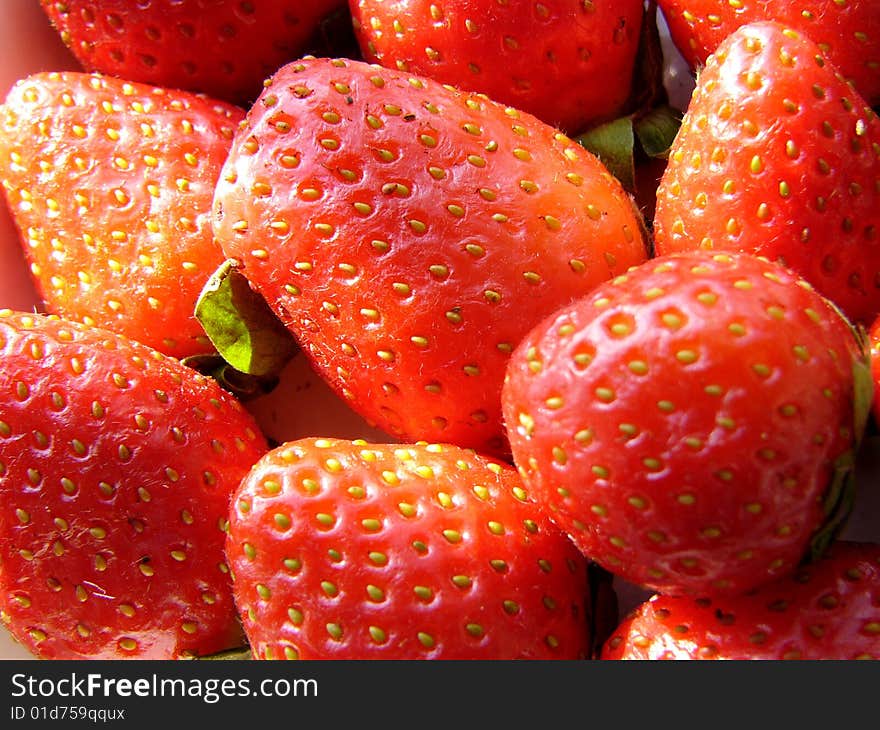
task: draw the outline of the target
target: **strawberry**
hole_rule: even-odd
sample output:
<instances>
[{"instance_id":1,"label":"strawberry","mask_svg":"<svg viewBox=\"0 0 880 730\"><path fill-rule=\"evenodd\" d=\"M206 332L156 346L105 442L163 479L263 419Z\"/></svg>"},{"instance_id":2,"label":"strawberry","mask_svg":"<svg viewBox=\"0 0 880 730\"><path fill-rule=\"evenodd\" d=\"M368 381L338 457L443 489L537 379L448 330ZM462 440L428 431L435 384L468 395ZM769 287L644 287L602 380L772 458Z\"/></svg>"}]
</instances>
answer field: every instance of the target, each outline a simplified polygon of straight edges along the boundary
<instances>
[{"instance_id":1,"label":"strawberry","mask_svg":"<svg viewBox=\"0 0 880 730\"><path fill-rule=\"evenodd\" d=\"M589 594L586 563L568 539L541 516L525 493L514 468L458 447L438 444L384 445L358 441L307 438L285 443L267 454L255 465L233 497L226 552L234 575L234 594L254 656L263 659L584 659L590 647L586 616Z\"/></svg>"},{"instance_id":2,"label":"strawberry","mask_svg":"<svg viewBox=\"0 0 880 730\"><path fill-rule=\"evenodd\" d=\"M866 104L823 59L817 46L805 37L774 23L762 23L741 27L722 44L703 70L670 156L658 193L654 223L657 254L700 248L744 251L782 262L808 280L817 290L840 306L851 320L869 324L880 311L880 124Z\"/></svg>"},{"instance_id":3,"label":"strawberry","mask_svg":"<svg viewBox=\"0 0 880 730\"><path fill-rule=\"evenodd\" d=\"M429 80L345 59L306 59L280 69L237 133L215 192L214 232L223 249L301 343L319 372L363 417L399 439L455 443L483 450L504 451L499 399L504 367L517 340L542 316L648 256L640 218L630 198L595 157L551 127L526 114Z\"/></svg>"},{"instance_id":4,"label":"strawberry","mask_svg":"<svg viewBox=\"0 0 880 730\"><path fill-rule=\"evenodd\" d=\"M672 40L693 69L702 66L728 35L743 25L763 21L776 21L802 33L815 41L823 55L828 58L871 104L880 103L880 15L874 0L812 0L808 3L798 0L738 0L734 3L720 3L715 0L658 0L669 29Z\"/></svg>"},{"instance_id":5,"label":"strawberry","mask_svg":"<svg viewBox=\"0 0 880 730\"><path fill-rule=\"evenodd\" d=\"M590 559L628 581L664 593L719 594L743 592L791 571L810 548L819 554L849 512L853 457L863 431L871 384L860 342L839 312L789 270L749 255L696 252L655 258L546 319L524 338L510 360L502 398L514 458L532 495Z\"/></svg>"},{"instance_id":6,"label":"strawberry","mask_svg":"<svg viewBox=\"0 0 880 730\"><path fill-rule=\"evenodd\" d=\"M644 10L643 0L624 0L613 3L547 1L539 4L522 0L499 3L475 3L464 0L449 0L441 5L428 0L403 0L393 3L376 0L351 0L350 5L356 35L365 60L478 92L531 114L572 134L620 114L629 98Z\"/></svg>"},{"instance_id":7,"label":"strawberry","mask_svg":"<svg viewBox=\"0 0 880 730\"><path fill-rule=\"evenodd\" d=\"M241 640L223 551L230 493L267 448L251 416L216 384L157 351L104 330L41 315L31 315L0 311L0 544L0 616L13 635L38 657L63 659L110 658L167 659L214 653Z\"/></svg>"},{"instance_id":8,"label":"strawberry","mask_svg":"<svg viewBox=\"0 0 880 730\"><path fill-rule=\"evenodd\" d=\"M37 287L49 310L64 317L112 329L179 358L213 350L192 310L204 283L224 258L213 238L209 215L215 182L230 145L233 131L245 113L239 108L183 92L174 92L95 75L72 72L35 74L15 84L0 111L0 175Z\"/></svg>"},{"instance_id":9,"label":"strawberry","mask_svg":"<svg viewBox=\"0 0 880 730\"><path fill-rule=\"evenodd\" d=\"M704 659L753 660L827 660L880 659L880 545L854 542L837 542L819 562L799 568L794 574L742 596L708 599L654 595L625 619L604 646L601 658L607 660L634 659L698 660Z\"/></svg>"},{"instance_id":10,"label":"strawberry","mask_svg":"<svg viewBox=\"0 0 880 730\"><path fill-rule=\"evenodd\" d=\"M869 348L869 354L871 366L871 373L874 386L874 392L871 411L873 416L875 429L880 426L880 316L871 325L866 334Z\"/></svg>"},{"instance_id":11,"label":"strawberry","mask_svg":"<svg viewBox=\"0 0 880 730\"><path fill-rule=\"evenodd\" d=\"M243 2L236 0L150 0L133 3L126 0L41 0L42 7L65 43L85 69L153 85L201 92L237 104L251 103L260 92L263 80L284 63L296 58L313 45L319 43L322 24L345 6L345 0L264 0Z\"/></svg>"}]
</instances>

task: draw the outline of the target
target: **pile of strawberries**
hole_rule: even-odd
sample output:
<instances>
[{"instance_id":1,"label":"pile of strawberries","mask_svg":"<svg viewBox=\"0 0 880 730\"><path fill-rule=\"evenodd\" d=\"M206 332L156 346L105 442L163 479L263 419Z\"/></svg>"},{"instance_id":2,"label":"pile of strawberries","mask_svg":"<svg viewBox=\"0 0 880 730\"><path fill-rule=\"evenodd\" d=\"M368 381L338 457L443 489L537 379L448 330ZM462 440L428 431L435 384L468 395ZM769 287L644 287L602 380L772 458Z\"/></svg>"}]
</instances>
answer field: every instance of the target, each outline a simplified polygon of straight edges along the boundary
<instances>
[{"instance_id":1,"label":"pile of strawberries","mask_svg":"<svg viewBox=\"0 0 880 730\"><path fill-rule=\"evenodd\" d=\"M811 11L792 1L658 2L674 42L697 76L683 120L668 112L654 3L378 0L115 2L42 0L43 9L84 70L35 74L16 83L0 108L0 178L45 313L0 311L0 619L39 658L203 658L239 646L258 659L880 658L880 545L840 539L860 499L855 467L880 402L880 174L880 16L871 0L816 0ZM250 410L250 397L276 387L296 350L328 387L383 438L374 442L321 431L290 440L270 438ZM620 623L607 624L609 575L654 594Z\"/></svg>"}]
</instances>

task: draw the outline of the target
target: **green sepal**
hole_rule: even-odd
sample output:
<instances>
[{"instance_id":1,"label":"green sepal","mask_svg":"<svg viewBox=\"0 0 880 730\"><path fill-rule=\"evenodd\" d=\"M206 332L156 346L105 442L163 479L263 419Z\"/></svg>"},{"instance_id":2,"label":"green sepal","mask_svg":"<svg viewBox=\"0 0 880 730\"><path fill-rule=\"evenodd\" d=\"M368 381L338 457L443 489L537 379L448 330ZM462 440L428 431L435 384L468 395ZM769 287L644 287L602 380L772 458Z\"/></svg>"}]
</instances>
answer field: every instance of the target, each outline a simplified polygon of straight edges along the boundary
<instances>
[{"instance_id":1,"label":"green sepal","mask_svg":"<svg viewBox=\"0 0 880 730\"><path fill-rule=\"evenodd\" d=\"M196 303L195 314L218 353L230 366L240 373L261 377L277 375L298 350L296 342L285 326L275 315L264 299L252 289L245 276L239 271L236 260L226 260L212 275L204 287Z\"/></svg>"},{"instance_id":2,"label":"green sepal","mask_svg":"<svg viewBox=\"0 0 880 730\"><path fill-rule=\"evenodd\" d=\"M667 158L670 150L681 125L682 119L682 113L670 106L664 105L649 110L634 122L634 130L642 150L648 158Z\"/></svg>"},{"instance_id":3,"label":"green sepal","mask_svg":"<svg viewBox=\"0 0 880 730\"><path fill-rule=\"evenodd\" d=\"M213 660L230 661L253 660L253 655L249 646L230 649L210 655L198 657L198 660Z\"/></svg>"},{"instance_id":4,"label":"green sepal","mask_svg":"<svg viewBox=\"0 0 880 730\"><path fill-rule=\"evenodd\" d=\"M600 160L608 170L627 190L632 191L635 186L635 134L632 116L625 116L590 129L576 138L577 142Z\"/></svg>"},{"instance_id":5,"label":"green sepal","mask_svg":"<svg viewBox=\"0 0 880 730\"><path fill-rule=\"evenodd\" d=\"M810 563L822 557L830 546L838 537L846 524L854 506L856 490L855 467L855 452L851 450L839 456L834 465L832 480L823 502L823 510L826 517L822 526L811 538L809 553L807 559Z\"/></svg>"},{"instance_id":6,"label":"green sepal","mask_svg":"<svg viewBox=\"0 0 880 730\"><path fill-rule=\"evenodd\" d=\"M826 516L824 524L812 537L807 561L814 561L821 557L842 532L854 507L857 489L856 474L856 459L870 418L874 389L871 367L869 339L863 326L852 326L838 308L840 315L851 328L860 350L859 356L855 358L852 368L853 384L853 448L837 458L834 464L831 483L823 502L823 510Z\"/></svg>"},{"instance_id":7,"label":"green sepal","mask_svg":"<svg viewBox=\"0 0 880 730\"><path fill-rule=\"evenodd\" d=\"M682 113L666 104L636 114L619 118L591 129L578 136L575 141L596 156L621 183L626 189L631 191L635 188L637 162L652 158L666 159L681 125Z\"/></svg>"}]
</instances>

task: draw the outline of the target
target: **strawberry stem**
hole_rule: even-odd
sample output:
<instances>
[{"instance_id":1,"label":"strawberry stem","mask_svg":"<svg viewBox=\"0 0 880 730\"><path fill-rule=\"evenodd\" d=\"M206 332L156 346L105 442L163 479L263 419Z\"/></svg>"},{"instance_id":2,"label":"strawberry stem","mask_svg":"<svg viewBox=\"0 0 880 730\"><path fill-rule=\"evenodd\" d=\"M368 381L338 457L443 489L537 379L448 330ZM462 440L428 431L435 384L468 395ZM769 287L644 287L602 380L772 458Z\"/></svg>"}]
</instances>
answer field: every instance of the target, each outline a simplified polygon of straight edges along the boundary
<instances>
[{"instance_id":1,"label":"strawberry stem","mask_svg":"<svg viewBox=\"0 0 880 730\"><path fill-rule=\"evenodd\" d=\"M280 378L276 375L270 375L260 376L248 374L237 370L228 363L218 353L187 357L182 360L183 364L200 373L215 380L219 385L242 401L247 401L270 392L277 386Z\"/></svg>"}]
</instances>

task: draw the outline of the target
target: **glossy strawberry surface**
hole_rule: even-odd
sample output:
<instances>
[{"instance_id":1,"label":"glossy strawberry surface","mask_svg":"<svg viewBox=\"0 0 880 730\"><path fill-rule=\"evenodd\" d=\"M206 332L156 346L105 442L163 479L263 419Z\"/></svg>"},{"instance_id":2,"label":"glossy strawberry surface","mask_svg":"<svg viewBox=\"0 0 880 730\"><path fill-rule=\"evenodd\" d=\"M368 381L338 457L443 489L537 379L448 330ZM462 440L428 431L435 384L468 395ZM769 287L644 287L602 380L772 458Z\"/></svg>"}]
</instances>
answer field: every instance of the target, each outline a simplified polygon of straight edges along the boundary
<instances>
[{"instance_id":1,"label":"glossy strawberry surface","mask_svg":"<svg viewBox=\"0 0 880 730\"><path fill-rule=\"evenodd\" d=\"M235 578L235 596L255 657L265 659L583 659L589 651L587 565L570 541L538 512L523 489L515 468L454 446L422 444L388 445L346 440L308 438L286 443L268 453L252 470L234 496L227 550Z\"/></svg>"},{"instance_id":2,"label":"glossy strawberry surface","mask_svg":"<svg viewBox=\"0 0 880 730\"><path fill-rule=\"evenodd\" d=\"M733 3L710 0L660 0L659 4L675 44L687 60L695 67L705 64L708 57L737 28L753 22L776 21L809 37L817 44L821 53L836 65L845 77L854 84L859 93L873 104L880 102L880 13L874 0L737 0Z\"/></svg>"},{"instance_id":3,"label":"glossy strawberry surface","mask_svg":"<svg viewBox=\"0 0 880 730\"><path fill-rule=\"evenodd\" d=\"M823 59L816 44L804 35L768 22L743 26L725 40L702 73L673 147L658 191L654 227L658 254L701 248L753 253L786 263L838 305L853 320L869 325L880 311L880 123L865 101Z\"/></svg>"},{"instance_id":4,"label":"glossy strawberry surface","mask_svg":"<svg viewBox=\"0 0 880 730\"><path fill-rule=\"evenodd\" d=\"M788 270L749 255L696 253L661 257L636 268L546 319L526 336L511 358L503 393L504 414L515 460L531 494L591 559L630 582L668 593L737 594L792 571L839 501L864 422L854 389L867 389L858 402L865 405L870 388L866 359L848 323L829 304Z\"/></svg>"},{"instance_id":5,"label":"glossy strawberry surface","mask_svg":"<svg viewBox=\"0 0 880 730\"><path fill-rule=\"evenodd\" d=\"M563 0L535 3L524 0L479 3L468 0L404 0L392 3L375 0L353 0L350 4L355 29L365 59L389 67L428 77L485 95L531 114L572 134L621 114L631 92L644 9L641 0L572 3Z\"/></svg>"},{"instance_id":6,"label":"glossy strawberry surface","mask_svg":"<svg viewBox=\"0 0 880 730\"><path fill-rule=\"evenodd\" d=\"M400 440L444 441L483 449L504 450L499 398L504 366L519 338L543 315L648 257L640 220L630 198L597 159L556 130L526 114L424 79L349 60L307 59L282 68L251 111L246 125L238 132L215 193L215 233L223 249L296 336L325 379L361 414Z\"/></svg>"},{"instance_id":7,"label":"glossy strawberry surface","mask_svg":"<svg viewBox=\"0 0 880 730\"><path fill-rule=\"evenodd\" d=\"M111 329L178 358L214 350L193 314L196 299L209 276L224 259L211 231L211 204L216 180L229 149L234 130L245 113L237 107L191 94L137 84L95 74L46 72L28 77L15 84L0 109L0 177L33 278L47 310L64 317Z\"/></svg>"},{"instance_id":8,"label":"glossy strawberry surface","mask_svg":"<svg viewBox=\"0 0 880 730\"><path fill-rule=\"evenodd\" d=\"M111 333L55 318L0 310L0 545L0 614L11 633L37 657L54 659L115 658L172 659L212 653L237 645L241 638L224 554L225 528L230 494L267 447L251 416L214 382L151 349Z\"/></svg>"},{"instance_id":9,"label":"glossy strawberry surface","mask_svg":"<svg viewBox=\"0 0 880 730\"><path fill-rule=\"evenodd\" d=\"M880 545L839 541L820 562L800 568L792 575L742 596L714 600L656 595L627 616L606 643L600 658L607 660L833 660L880 659Z\"/></svg>"},{"instance_id":10,"label":"glossy strawberry surface","mask_svg":"<svg viewBox=\"0 0 880 730\"><path fill-rule=\"evenodd\" d=\"M236 104L250 104L261 91L263 81L282 64L294 59L312 47L321 45L321 22L345 7L344 0L141 0L133 3L129 0L41 0L41 5L63 40L86 70L99 72L133 81L205 93Z\"/></svg>"}]
</instances>

